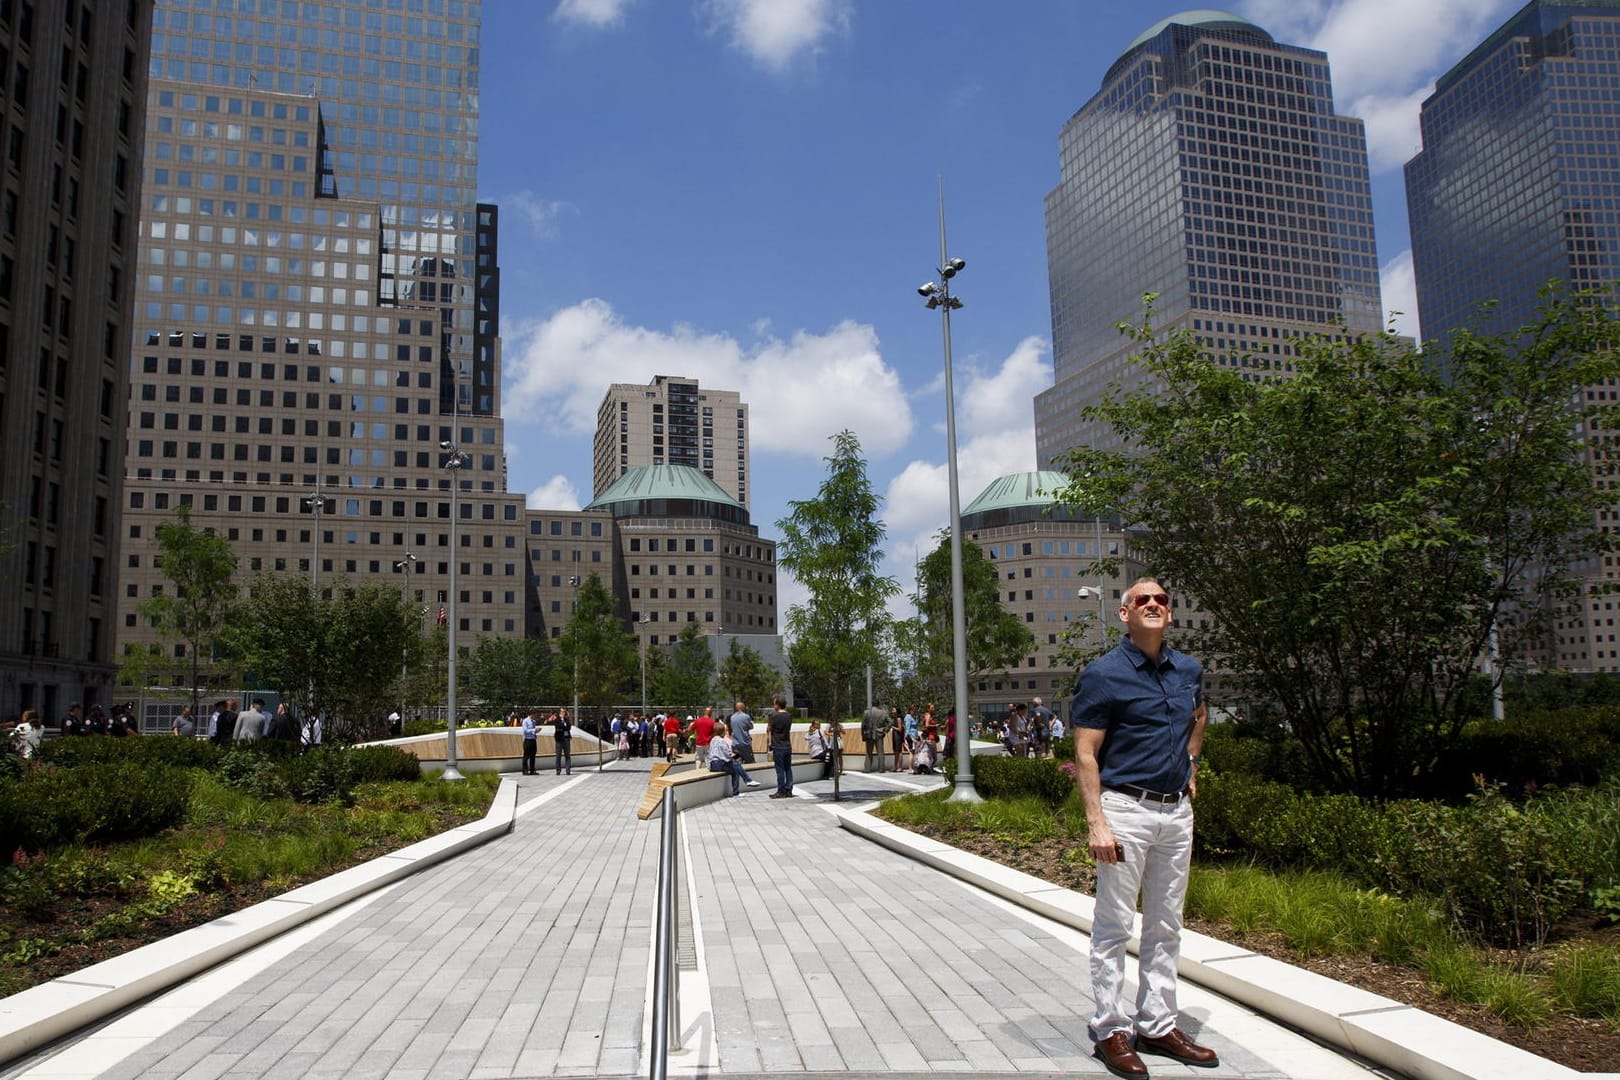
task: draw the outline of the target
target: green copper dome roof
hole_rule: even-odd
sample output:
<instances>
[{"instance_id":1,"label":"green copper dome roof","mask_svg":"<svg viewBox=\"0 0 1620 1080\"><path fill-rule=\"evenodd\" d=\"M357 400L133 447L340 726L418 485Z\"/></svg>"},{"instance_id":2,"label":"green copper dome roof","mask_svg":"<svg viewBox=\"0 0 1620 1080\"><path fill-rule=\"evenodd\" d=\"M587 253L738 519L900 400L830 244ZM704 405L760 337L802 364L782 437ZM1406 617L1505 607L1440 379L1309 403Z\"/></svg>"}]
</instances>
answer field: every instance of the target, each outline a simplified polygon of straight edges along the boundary
<instances>
[{"instance_id":1,"label":"green copper dome roof","mask_svg":"<svg viewBox=\"0 0 1620 1080\"><path fill-rule=\"evenodd\" d=\"M1055 503L1057 493L1067 486L1068 480L1064 474L1054 471L1036 471L1012 474L995 479L961 514L965 516L993 510L1027 506L1045 507Z\"/></svg>"},{"instance_id":2,"label":"green copper dome roof","mask_svg":"<svg viewBox=\"0 0 1620 1080\"><path fill-rule=\"evenodd\" d=\"M1269 33L1250 21L1236 14L1212 9L1196 9L1183 12L1158 21L1136 37L1122 53L1121 57L1159 35L1168 25L1177 24L1192 27L1204 27L1244 31L1257 34L1269 42L1274 40Z\"/></svg>"},{"instance_id":3,"label":"green copper dome roof","mask_svg":"<svg viewBox=\"0 0 1620 1080\"><path fill-rule=\"evenodd\" d=\"M590 510L611 509L614 504L654 500L688 500L709 502L741 510L743 506L700 470L688 466L666 465L649 465L631 468L584 509Z\"/></svg>"}]
</instances>

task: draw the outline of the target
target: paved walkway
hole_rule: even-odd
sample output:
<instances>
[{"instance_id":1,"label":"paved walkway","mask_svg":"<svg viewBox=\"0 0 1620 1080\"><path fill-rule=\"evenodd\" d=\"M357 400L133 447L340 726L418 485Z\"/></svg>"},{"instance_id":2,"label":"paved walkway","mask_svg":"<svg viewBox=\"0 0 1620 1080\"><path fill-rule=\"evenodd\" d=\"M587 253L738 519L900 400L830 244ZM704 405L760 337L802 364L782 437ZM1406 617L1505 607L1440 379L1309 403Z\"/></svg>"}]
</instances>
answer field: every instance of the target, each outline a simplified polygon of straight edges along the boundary
<instances>
[{"instance_id":1,"label":"paved walkway","mask_svg":"<svg viewBox=\"0 0 1620 1080\"><path fill-rule=\"evenodd\" d=\"M112 1080L327 1078L453 1078L646 1075L659 822L635 819L649 763L638 761L522 779L514 833L410 878L226 964L46 1055L16 1064L0 1077L100 1077ZM1088 1041L1087 939L842 830L825 808L831 783L800 784L795 800L768 800L768 786L682 814L689 945L682 975L680 1011L684 1049L670 1059L671 1075L754 1076L1106 1076ZM1154 1077L1368 1080L1375 1072L1184 982L1183 1017L1223 1059L1218 1070L1194 1070L1165 1059L1146 1058ZM845 775L843 797L860 800L939 783L938 778Z\"/></svg>"}]
</instances>

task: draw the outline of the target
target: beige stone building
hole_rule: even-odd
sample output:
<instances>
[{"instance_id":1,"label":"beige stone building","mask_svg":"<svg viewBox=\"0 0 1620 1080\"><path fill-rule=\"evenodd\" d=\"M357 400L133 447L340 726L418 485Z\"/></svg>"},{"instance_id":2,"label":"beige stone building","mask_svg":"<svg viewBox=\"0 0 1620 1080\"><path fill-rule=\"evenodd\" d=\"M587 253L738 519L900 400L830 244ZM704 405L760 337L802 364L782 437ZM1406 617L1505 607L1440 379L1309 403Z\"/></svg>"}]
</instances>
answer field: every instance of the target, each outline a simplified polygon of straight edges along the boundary
<instances>
[{"instance_id":1,"label":"beige stone building","mask_svg":"<svg viewBox=\"0 0 1620 1080\"><path fill-rule=\"evenodd\" d=\"M593 450L593 494L598 497L632 468L647 465L675 465L696 468L745 508L749 505L748 476L748 408L737 392L702 388L695 379L659 375L647 384L612 384L600 404Z\"/></svg>"}]
</instances>

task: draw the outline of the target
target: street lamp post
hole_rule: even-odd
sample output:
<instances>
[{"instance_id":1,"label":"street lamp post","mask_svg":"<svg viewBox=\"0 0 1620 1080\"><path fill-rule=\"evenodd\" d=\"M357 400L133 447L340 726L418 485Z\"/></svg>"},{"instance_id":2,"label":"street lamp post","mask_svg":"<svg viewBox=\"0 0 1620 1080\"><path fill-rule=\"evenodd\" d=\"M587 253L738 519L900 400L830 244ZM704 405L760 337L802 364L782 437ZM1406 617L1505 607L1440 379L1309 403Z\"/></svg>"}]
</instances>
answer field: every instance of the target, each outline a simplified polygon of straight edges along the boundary
<instances>
[{"instance_id":1,"label":"street lamp post","mask_svg":"<svg viewBox=\"0 0 1620 1080\"><path fill-rule=\"evenodd\" d=\"M408 619L413 606L409 594L411 579L416 569L417 557L412 553L406 550L404 560L394 561L395 572L403 572L405 576L402 585L402 600L404 612ZM408 674L409 640L402 644L400 721L403 728L407 704L405 697L405 684ZM408 640L410 629L409 624L406 632Z\"/></svg>"},{"instance_id":2,"label":"street lamp post","mask_svg":"<svg viewBox=\"0 0 1620 1080\"><path fill-rule=\"evenodd\" d=\"M449 543L451 548L448 583L448 628L447 757L442 779L455 782L464 778L457 767L456 746L457 722L457 633L458 625L457 602L457 566L459 558L458 535L459 516L458 505L459 473L464 468L470 467L471 455L461 451L452 439L440 443L445 456L441 466L449 472L451 490Z\"/></svg>"},{"instance_id":3,"label":"street lamp post","mask_svg":"<svg viewBox=\"0 0 1620 1080\"><path fill-rule=\"evenodd\" d=\"M312 533L311 581L312 591L319 587L319 549L321 516L325 509L326 499L320 489L319 476L317 476L317 483L314 491L300 498L301 509L313 514L314 522Z\"/></svg>"},{"instance_id":4,"label":"street lamp post","mask_svg":"<svg viewBox=\"0 0 1620 1080\"><path fill-rule=\"evenodd\" d=\"M939 186L939 224L940 246L939 281L930 281L918 288L929 310L940 309L942 319L946 432L947 443L954 681L957 766L954 789L947 801L974 803L983 801L976 791L972 772L971 745L967 674L965 603L963 593L963 562L954 406L950 312L962 306L962 301L950 294L951 279L965 267L965 261L947 255L942 179Z\"/></svg>"}]
</instances>

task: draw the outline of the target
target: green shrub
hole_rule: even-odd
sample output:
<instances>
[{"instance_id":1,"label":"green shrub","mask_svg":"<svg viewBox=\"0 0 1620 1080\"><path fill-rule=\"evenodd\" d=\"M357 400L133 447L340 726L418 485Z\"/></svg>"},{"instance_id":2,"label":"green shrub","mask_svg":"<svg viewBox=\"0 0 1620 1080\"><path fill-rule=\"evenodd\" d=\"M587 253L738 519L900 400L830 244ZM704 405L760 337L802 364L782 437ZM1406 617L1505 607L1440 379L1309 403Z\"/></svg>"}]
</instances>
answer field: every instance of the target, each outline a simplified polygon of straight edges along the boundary
<instances>
[{"instance_id":1,"label":"green shrub","mask_svg":"<svg viewBox=\"0 0 1620 1080\"><path fill-rule=\"evenodd\" d=\"M985 799L1014 798L1021 796L1033 796L1054 807L1063 803L1075 788L1075 781L1071 772L1063 770L1062 763L1054 759L1028 758L997 755L975 755L973 759L973 773L976 791ZM953 758L944 763L943 772L948 779L954 780L957 765Z\"/></svg>"},{"instance_id":2,"label":"green shrub","mask_svg":"<svg viewBox=\"0 0 1620 1080\"><path fill-rule=\"evenodd\" d=\"M293 798L302 803L315 804L331 802L349 803L353 782L353 753L343 747L315 747L302 756L282 763L281 770L287 789Z\"/></svg>"},{"instance_id":3,"label":"green shrub","mask_svg":"<svg viewBox=\"0 0 1620 1080\"><path fill-rule=\"evenodd\" d=\"M43 851L76 844L135 839L151 836L184 822L193 775L187 770L167 765L129 761L89 765L68 769L42 769L19 781L0 781L0 852Z\"/></svg>"},{"instance_id":4,"label":"green shrub","mask_svg":"<svg viewBox=\"0 0 1620 1080\"><path fill-rule=\"evenodd\" d=\"M1474 722L1450 746L1435 770L1435 794L1459 799L1476 789L1480 783L1504 785L1513 792L1533 791L1550 785L1595 784L1609 777L1620 776L1620 707L1592 706L1529 714L1501 721L1487 720Z\"/></svg>"},{"instance_id":5,"label":"green shrub","mask_svg":"<svg viewBox=\"0 0 1620 1080\"><path fill-rule=\"evenodd\" d=\"M227 786L259 799L270 800L290 797L290 792L281 768L266 755L243 749L233 748L222 757L216 770L220 780Z\"/></svg>"},{"instance_id":6,"label":"green shrub","mask_svg":"<svg viewBox=\"0 0 1620 1080\"><path fill-rule=\"evenodd\" d=\"M417 736L441 733L447 731L447 724L441 720L418 719L405 722L401 731L403 736Z\"/></svg>"},{"instance_id":7,"label":"green shrub","mask_svg":"<svg viewBox=\"0 0 1620 1080\"><path fill-rule=\"evenodd\" d=\"M395 747L385 746L351 747L343 751L348 758L353 784L384 781L410 781L420 779L422 775L419 759L408 752Z\"/></svg>"},{"instance_id":8,"label":"green shrub","mask_svg":"<svg viewBox=\"0 0 1620 1080\"><path fill-rule=\"evenodd\" d=\"M181 767L214 768L223 752L221 747L207 740L171 736L114 737L105 736L52 738L45 741L39 750L39 760L69 769L88 764L119 762L161 763Z\"/></svg>"}]
</instances>

